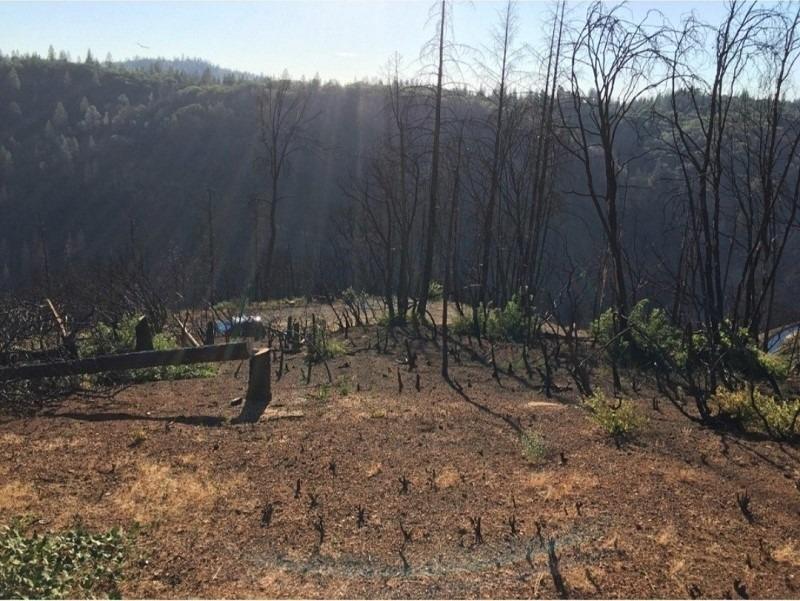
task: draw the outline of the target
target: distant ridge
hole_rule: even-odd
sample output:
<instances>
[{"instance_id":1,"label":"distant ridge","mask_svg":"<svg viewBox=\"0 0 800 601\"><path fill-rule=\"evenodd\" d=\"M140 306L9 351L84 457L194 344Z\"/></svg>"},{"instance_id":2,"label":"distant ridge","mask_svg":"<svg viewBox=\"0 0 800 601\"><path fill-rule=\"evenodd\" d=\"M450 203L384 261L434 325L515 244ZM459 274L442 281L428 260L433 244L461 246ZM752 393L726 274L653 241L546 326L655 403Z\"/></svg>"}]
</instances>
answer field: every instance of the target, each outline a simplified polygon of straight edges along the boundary
<instances>
[{"instance_id":1,"label":"distant ridge","mask_svg":"<svg viewBox=\"0 0 800 601\"><path fill-rule=\"evenodd\" d=\"M201 78L205 76L217 80L225 78L232 78L236 80L254 80L260 77L256 74L222 67L204 59L195 57L178 57L169 59L164 57L146 57L136 56L128 59L113 62L114 66L133 71L158 72L179 72L191 77Z\"/></svg>"}]
</instances>

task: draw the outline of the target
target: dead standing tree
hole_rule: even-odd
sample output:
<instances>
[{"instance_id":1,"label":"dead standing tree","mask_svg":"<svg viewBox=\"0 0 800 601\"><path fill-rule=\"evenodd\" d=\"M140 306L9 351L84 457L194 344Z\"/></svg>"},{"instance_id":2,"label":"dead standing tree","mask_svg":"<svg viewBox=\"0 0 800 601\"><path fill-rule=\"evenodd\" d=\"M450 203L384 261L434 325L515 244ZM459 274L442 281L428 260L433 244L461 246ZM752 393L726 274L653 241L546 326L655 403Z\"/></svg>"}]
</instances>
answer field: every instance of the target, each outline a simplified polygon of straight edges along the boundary
<instances>
[{"instance_id":1,"label":"dead standing tree","mask_svg":"<svg viewBox=\"0 0 800 601\"><path fill-rule=\"evenodd\" d=\"M488 124L491 131L491 151L488 174L489 185L482 217L480 243L481 248L478 268L479 278L478 293L473 302L473 321L476 334L480 334L478 312L481 306L485 312L487 305L487 290L489 283L490 259L495 239L495 215L497 208L501 176L507 156L508 146L504 129L506 114L508 110L508 87L514 74L514 64L518 54L513 45L516 31L516 16L513 3L509 0L500 14L498 28L493 37L494 44L493 53L496 65L484 64L483 69L493 80L492 84L495 91L492 97L494 109L490 115Z\"/></svg>"},{"instance_id":2,"label":"dead standing tree","mask_svg":"<svg viewBox=\"0 0 800 601\"><path fill-rule=\"evenodd\" d=\"M277 217L278 207L283 198L280 193L280 185L284 176L290 165L291 158L297 153L312 146L313 140L309 133L310 126L320 113L311 111L311 106L317 83L302 83L292 82L287 75L277 79L268 78L258 98L259 140L262 153L258 161L266 167L266 178L269 190L264 201L268 208L269 228L264 256L260 267L262 284L269 288L277 235Z\"/></svg>"},{"instance_id":3,"label":"dead standing tree","mask_svg":"<svg viewBox=\"0 0 800 601\"><path fill-rule=\"evenodd\" d=\"M723 210L723 152L729 139L728 131L734 105L736 86L744 74L771 14L754 3L734 2L728 3L725 21L715 29L691 19L686 20L673 45L673 52L669 61L671 149L679 162L689 226L687 231L690 252L682 253L683 265L679 265L676 288L686 287L698 306L708 347L709 365L718 365L722 328L726 313L726 293L727 263L721 241L732 233L724 233ZM714 39L713 72L710 81L703 80L689 64L704 45L703 32L710 29ZM706 388L713 391L716 387L716 369L708 369ZM706 418L707 410L704 401L698 400L698 407L702 416ZM732 245L736 237L734 232L729 238Z\"/></svg>"},{"instance_id":4,"label":"dead standing tree","mask_svg":"<svg viewBox=\"0 0 800 601\"><path fill-rule=\"evenodd\" d=\"M623 244L620 187L624 185L626 167L640 155L623 158L618 134L632 118L632 111L646 95L665 82L666 77L659 74L661 45L667 32L663 24L653 23L655 13L649 12L641 21L631 21L624 16L624 5L609 6L595 1L588 7L585 20L572 30L569 46L569 87L566 99L571 105L565 108L563 99L559 103L562 129L566 132L566 150L579 162L585 175L586 193L580 194L590 199L600 222L612 265L615 318L617 332L625 330L630 298L625 275L627 269Z\"/></svg>"},{"instance_id":5,"label":"dead standing tree","mask_svg":"<svg viewBox=\"0 0 800 601\"><path fill-rule=\"evenodd\" d=\"M538 122L534 124L533 134L530 139L531 164L531 197L527 221L527 230L520 235L522 249L519 288L525 287L529 293L524 295L523 303L528 314L529 304L540 283L542 262L548 233L550 216L553 209L553 187L555 166L555 146L554 115L557 99L561 62L562 41L564 26L565 1L561 0L554 16L547 55L545 71L545 83L540 102Z\"/></svg>"},{"instance_id":6,"label":"dead standing tree","mask_svg":"<svg viewBox=\"0 0 800 601\"><path fill-rule=\"evenodd\" d=\"M432 141L431 166L429 188L429 197L425 237L422 273L420 283L419 300L415 311L419 317L424 319L426 315L430 283L432 279L434 248L436 233L436 219L438 211L441 121L444 69L446 38L445 34L449 8L445 0L441 0L437 28L438 34L428 47L435 48L436 60L436 82L434 90L434 117Z\"/></svg>"},{"instance_id":7,"label":"dead standing tree","mask_svg":"<svg viewBox=\"0 0 800 601\"><path fill-rule=\"evenodd\" d=\"M422 191L422 172L420 164L421 153L417 150L420 133L419 127L415 127L414 113L418 107L418 99L412 88L402 85L400 77L401 73L401 61L396 53L389 67L391 82L387 88L391 124L387 144L395 156L395 168L397 172L398 185L395 193L391 195L393 217L398 227L397 253L399 257L397 285L397 316L401 322L405 322L409 307L410 285L410 272L412 260L411 243Z\"/></svg>"},{"instance_id":8,"label":"dead standing tree","mask_svg":"<svg viewBox=\"0 0 800 601\"><path fill-rule=\"evenodd\" d=\"M797 225L796 220L800 203L800 171L798 157L800 141L800 121L794 109L788 105L785 94L792 81L795 66L800 54L799 30L800 20L800 7L788 5L791 12L778 9L770 12L765 42L756 44L757 54L749 61L760 74L758 95L741 95L737 99L738 109L733 124L733 141L729 155L731 188L737 201L738 221L743 224L741 246L745 257L737 278L732 325L745 327L754 341L762 334L762 347L766 352L771 326L775 287L781 263L791 232Z\"/></svg>"}]
</instances>

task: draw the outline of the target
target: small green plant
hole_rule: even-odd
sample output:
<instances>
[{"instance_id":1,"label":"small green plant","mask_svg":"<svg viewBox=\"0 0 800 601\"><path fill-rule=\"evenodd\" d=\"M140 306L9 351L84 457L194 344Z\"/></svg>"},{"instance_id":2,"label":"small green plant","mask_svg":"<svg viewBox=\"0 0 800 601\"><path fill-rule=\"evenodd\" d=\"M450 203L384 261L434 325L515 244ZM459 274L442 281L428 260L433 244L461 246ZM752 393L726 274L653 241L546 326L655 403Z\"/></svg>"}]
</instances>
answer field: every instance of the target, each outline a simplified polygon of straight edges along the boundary
<instances>
[{"instance_id":1,"label":"small green plant","mask_svg":"<svg viewBox=\"0 0 800 601\"><path fill-rule=\"evenodd\" d=\"M139 446L147 440L147 435L146 431L142 429L137 429L139 430L134 431L131 438L131 442L129 444L130 447L135 447Z\"/></svg>"},{"instance_id":2,"label":"small green plant","mask_svg":"<svg viewBox=\"0 0 800 601\"><path fill-rule=\"evenodd\" d=\"M59 533L28 534L30 524L16 519L9 525L0 527L0 598L81 598L103 596L119 598L118 582L121 578L126 557L128 544L122 531L114 529L104 533L91 533L81 526Z\"/></svg>"},{"instance_id":3,"label":"small green plant","mask_svg":"<svg viewBox=\"0 0 800 601\"><path fill-rule=\"evenodd\" d=\"M519 298L515 295L501 308L486 308L482 306L478 308L478 326L489 340L523 342L526 337L527 323ZM461 336L470 335L474 337L477 333L472 313L457 317L450 326L450 330L454 335Z\"/></svg>"},{"instance_id":4,"label":"small green plant","mask_svg":"<svg viewBox=\"0 0 800 601\"><path fill-rule=\"evenodd\" d=\"M324 402L329 401L331 397L332 387L331 383L322 383L317 386L315 391L311 393L311 398L320 402Z\"/></svg>"},{"instance_id":5,"label":"small green plant","mask_svg":"<svg viewBox=\"0 0 800 601\"><path fill-rule=\"evenodd\" d=\"M442 283L435 280L431 280L428 287L428 300L441 300L443 296L444 289Z\"/></svg>"},{"instance_id":6,"label":"small green plant","mask_svg":"<svg viewBox=\"0 0 800 601\"><path fill-rule=\"evenodd\" d=\"M543 437L537 432L533 430L527 430L520 435L520 442L522 446L522 450L525 457L532 463L538 463L544 460L548 453L548 448Z\"/></svg>"},{"instance_id":7,"label":"small green plant","mask_svg":"<svg viewBox=\"0 0 800 601\"><path fill-rule=\"evenodd\" d=\"M485 331L488 338L493 340L504 341L524 342L526 335L526 320L523 313L522 307L516 294L500 309L491 309L488 314L485 326Z\"/></svg>"},{"instance_id":8,"label":"small green plant","mask_svg":"<svg viewBox=\"0 0 800 601\"><path fill-rule=\"evenodd\" d=\"M457 336L473 336L476 334L472 318L468 315L458 315L448 326L450 334Z\"/></svg>"},{"instance_id":9,"label":"small green plant","mask_svg":"<svg viewBox=\"0 0 800 601\"><path fill-rule=\"evenodd\" d=\"M770 395L765 394L754 388L751 392L746 389L738 389L732 391L720 390L712 398L712 407L716 410L718 415L724 416L738 422L746 429L751 431L764 432L772 436L783 439L790 439L797 436L800 432L800 399L782 400Z\"/></svg>"},{"instance_id":10,"label":"small green plant","mask_svg":"<svg viewBox=\"0 0 800 601\"><path fill-rule=\"evenodd\" d=\"M616 439L628 438L634 435L645 425L646 421L632 401L627 399L616 399L610 400L600 391L583 401L591 413L591 419L596 423L608 434Z\"/></svg>"},{"instance_id":11,"label":"small green plant","mask_svg":"<svg viewBox=\"0 0 800 601\"><path fill-rule=\"evenodd\" d=\"M340 376L336 382L337 393L343 397L347 396L351 391L351 382L349 378L345 376Z\"/></svg>"},{"instance_id":12,"label":"small green plant","mask_svg":"<svg viewBox=\"0 0 800 601\"><path fill-rule=\"evenodd\" d=\"M314 364L329 360L344 353L345 348L342 342L331 338L325 320L317 319L312 325L307 334L306 339L306 355L305 360L307 364Z\"/></svg>"}]
</instances>

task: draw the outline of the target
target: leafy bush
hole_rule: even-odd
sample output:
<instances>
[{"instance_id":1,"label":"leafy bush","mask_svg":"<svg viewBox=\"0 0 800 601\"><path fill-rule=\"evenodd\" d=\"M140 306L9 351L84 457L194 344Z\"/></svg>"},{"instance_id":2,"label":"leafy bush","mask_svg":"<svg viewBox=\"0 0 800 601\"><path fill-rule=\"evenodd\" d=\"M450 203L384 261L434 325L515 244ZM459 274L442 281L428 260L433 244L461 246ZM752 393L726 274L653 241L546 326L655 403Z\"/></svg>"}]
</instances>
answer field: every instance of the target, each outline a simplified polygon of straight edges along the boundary
<instances>
[{"instance_id":1,"label":"leafy bush","mask_svg":"<svg viewBox=\"0 0 800 601\"><path fill-rule=\"evenodd\" d=\"M645 425L646 419L641 415L633 402L627 399L607 399L603 393L597 392L583 402L591 410L591 419L601 427L609 435L618 439L632 436Z\"/></svg>"},{"instance_id":2,"label":"leafy bush","mask_svg":"<svg viewBox=\"0 0 800 601\"><path fill-rule=\"evenodd\" d=\"M332 339L328 331L327 326L324 320L318 319L312 325L306 336L306 344L307 350L305 360L307 364L314 364L326 361L344 353L345 348L342 342Z\"/></svg>"},{"instance_id":3,"label":"leafy bush","mask_svg":"<svg viewBox=\"0 0 800 601\"><path fill-rule=\"evenodd\" d=\"M121 576L126 556L127 546L123 533L117 529L98 534L90 533L81 526L59 533L27 535L24 523L18 520L0 529L0 598L74 598L100 596L120 597L117 583Z\"/></svg>"},{"instance_id":4,"label":"leafy bush","mask_svg":"<svg viewBox=\"0 0 800 601\"><path fill-rule=\"evenodd\" d=\"M435 280L431 280L429 284L428 291L428 300L441 300L443 296L444 289L442 284Z\"/></svg>"},{"instance_id":5,"label":"leafy bush","mask_svg":"<svg viewBox=\"0 0 800 601\"><path fill-rule=\"evenodd\" d=\"M489 311L485 326L485 330L487 337L493 340L500 340L521 342L525 340L526 328L526 321L519 301L516 295L501 309L493 309Z\"/></svg>"},{"instance_id":6,"label":"leafy bush","mask_svg":"<svg viewBox=\"0 0 800 601\"><path fill-rule=\"evenodd\" d=\"M746 329L742 328L735 331L727 320L722 325L718 347L716 351L720 358L722 365L729 370L737 372L749 380L779 379L785 379L789 372L789 361L785 356L768 354L759 349L756 342L750 336ZM712 349L703 332L694 332L692 339L693 350L697 358L707 361L711 359L710 354Z\"/></svg>"},{"instance_id":7,"label":"leafy bush","mask_svg":"<svg viewBox=\"0 0 800 601\"><path fill-rule=\"evenodd\" d=\"M772 396L764 394L755 388L751 393L745 389L732 390L734 391L720 390L712 397L712 405L716 410L718 414L735 420L748 430L764 432L775 437L787 439L798 435L800 428L800 399L782 400Z\"/></svg>"},{"instance_id":8,"label":"leafy bush","mask_svg":"<svg viewBox=\"0 0 800 601\"><path fill-rule=\"evenodd\" d=\"M600 345L605 347L622 366L663 369L667 365L669 360L679 366L685 366L687 359L687 353L680 331L670 324L668 317L662 309L651 307L649 300L643 299L634 306L628 317L628 333L624 336L617 336L617 329L615 325L615 309L608 309L592 322L591 327L592 334Z\"/></svg>"},{"instance_id":9,"label":"leafy bush","mask_svg":"<svg viewBox=\"0 0 800 601\"><path fill-rule=\"evenodd\" d=\"M502 308L491 308L485 311L482 305L478 311L479 326L489 340L521 342L525 340L527 323L520 303L516 295ZM474 322L471 314L462 316L453 321L449 330L456 336L476 335Z\"/></svg>"},{"instance_id":10,"label":"leafy bush","mask_svg":"<svg viewBox=\"0 0 800 601\"><path fill-rule=\"evenodd\" d=\"M138 321L137 316L129 315L113 326L103 322L97 324L93 329L90 336L79 341L78 348L81 356L89 356L130 352L135 348L135 328ZM106 372L90 377L93 382L103 385L109 385L121 383L134 383L152 381L185 379L215 376L216 370L212 364L193 364L191 365L174 365L119 372ZM179 347L177 341L169 334L164 332L153 335L153 350L167 350Z\"/></svg>"},{"instance_id":11,"label":"leafy bush","mask_svg":"<svg viewBox=\"0 0 800 601\"><path fill-rule=\"evenodd\" d=\"M469 315L459 315L448 324L449 333L456 336L473 336L476 334L472 317Z\"/></svg>"},{"instance_id":12,"label":"leafy bush","mask_svg":"<svg viewBox=\"0 0 800 601\"><path fill-rule=\"evenodd\" d=\"M538 432L531 430L523 432L520 436L520 440L522 447L524 456L532 463L537 463L543 460L548 455L548 448L542 436Z\"/></svg>"}]
</instances>

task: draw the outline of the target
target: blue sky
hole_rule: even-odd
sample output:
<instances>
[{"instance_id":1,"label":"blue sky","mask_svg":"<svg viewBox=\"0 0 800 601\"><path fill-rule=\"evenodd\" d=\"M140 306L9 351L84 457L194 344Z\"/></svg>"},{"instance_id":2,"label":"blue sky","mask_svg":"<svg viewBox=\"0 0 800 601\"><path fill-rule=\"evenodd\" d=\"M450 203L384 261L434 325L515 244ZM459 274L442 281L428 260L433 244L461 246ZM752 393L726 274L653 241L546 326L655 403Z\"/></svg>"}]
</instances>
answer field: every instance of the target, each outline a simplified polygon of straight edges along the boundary
<instances>
[{"instance_id":1,"label":"blue sky","mask_svg":"<svg viewBox=\"0 0 800 601\"><path fill-rule=\"evenodd\" d=\"M0 21L3 30L0 47L5 54L13 50L45 54L49 45L69 51L73 58L84 56L88 47L102 60L109 51L115 59L143 56L198 56L225 67L258 73L279 74L286 68L293 77L311 77L317 72L325 80L332 78L344 82L381 75L381 68L396 50L410 63L418 58L421 46L432 36L432 23L427 21L431 3L426 0L275 0L250 2L0 2ZM453 30L456 41L473 46L485 45L503 2L480 1L455 4ZM630 10L637 15L655 7L676 23L682 14L695 10L703 17L712 20L723 11L720 1L630 2ZM519 1L519 41L535 44L542 39L543 20L553 4L546 1Z\"/></svg>"}]
</instances>

